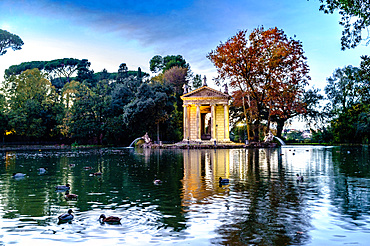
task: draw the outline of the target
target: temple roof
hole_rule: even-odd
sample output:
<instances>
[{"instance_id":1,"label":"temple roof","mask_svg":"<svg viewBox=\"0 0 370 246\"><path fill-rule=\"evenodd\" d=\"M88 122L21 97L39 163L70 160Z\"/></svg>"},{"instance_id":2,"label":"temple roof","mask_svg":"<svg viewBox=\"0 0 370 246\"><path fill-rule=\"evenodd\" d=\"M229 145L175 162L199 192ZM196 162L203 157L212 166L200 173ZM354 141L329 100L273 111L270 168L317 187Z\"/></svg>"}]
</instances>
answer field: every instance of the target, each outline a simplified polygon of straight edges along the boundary
<instances>
[{"instance_id":1,"label":"temple roof","mask_svg":"<svg viewBox=\"0 0 370 246\"><path fill-rule=\"evenodd\" d=\"M218 91L207 86L203 86L195 90L189 92L181 96L181 99L184 100L193 100L196 98L200 100L204 99L219 98L229 99L232 97L231 96L225 93Z\"/></svg>"}]
</instances>

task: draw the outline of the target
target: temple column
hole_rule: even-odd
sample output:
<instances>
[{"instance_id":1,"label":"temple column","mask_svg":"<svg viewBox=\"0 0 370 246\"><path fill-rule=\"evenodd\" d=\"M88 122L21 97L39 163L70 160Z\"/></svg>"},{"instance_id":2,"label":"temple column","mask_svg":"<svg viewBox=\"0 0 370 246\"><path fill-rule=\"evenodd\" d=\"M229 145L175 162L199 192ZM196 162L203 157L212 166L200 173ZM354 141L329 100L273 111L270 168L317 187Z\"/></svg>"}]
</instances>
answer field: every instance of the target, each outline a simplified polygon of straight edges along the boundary
<instances>
[{"instance_id":1,"label":"temple column","mask_svg":"<svg viewBox=\"0 0 370 246\"><path fill-rule=\"evenodd\" d=\"M229 134L229 108L228 104L224 104L224 141L230 141Z\"/></svg>"},{"instance_id":2,"label":"temple column","mask_svg":"<svg viewBox=\"0 0 370 246\"><path fill-rule=\"evenodd\" d=\"M216 138L216 125L215 108L215 104L211 104L211 141L215 140Z\"/></svg>"},{"instance_id":3,"label":"temple column","mask_svg":"<svg viewBox=\"0 0 370 246\"><path fill-rule=\"evenodd\" d=\"M201 135L200 122L201 124L200 120L201 122L200 115L200 106L198 103L196 106L196 140L201 141Z\"/></svg>"},{"instance_id":4,"label":"temple column","mask_svg":"<svg viewBox=\"0 0 370 246\"><path fill-rule=\"evenodd\" d=\"M183 105L183 141L188 140L189 140L189 134L188 132L189 128L189 124L188 120L189 122L188 111L188 105Z\"/></svg>"}]
</instances>

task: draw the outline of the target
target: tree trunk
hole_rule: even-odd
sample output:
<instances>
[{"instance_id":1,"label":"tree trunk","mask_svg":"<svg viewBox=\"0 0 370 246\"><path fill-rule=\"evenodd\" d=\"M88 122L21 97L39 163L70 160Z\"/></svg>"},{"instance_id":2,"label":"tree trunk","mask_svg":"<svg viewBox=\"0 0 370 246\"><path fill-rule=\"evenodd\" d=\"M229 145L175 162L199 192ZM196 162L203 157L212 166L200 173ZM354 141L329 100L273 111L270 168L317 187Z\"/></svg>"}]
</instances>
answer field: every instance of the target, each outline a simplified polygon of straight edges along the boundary
<instances>
[{"instance_id":1,"label":"tree trunk","mask_svg":"<svg viewBox=\"0 0 370 246\"><path fill-rule=\"evenodd\" d=\"M256 121L254 125L254 130L253 128L254 134L254 141L258 142L259 140L259 133L260 121Z\"/></svg>"},{"instance_id":2,"label":"tree trunk","mask_svg":"<svg viewBox=\"0 0 370 246\"><path fill-rule=\"evenodd\" d=\"M266 136L268 134L270 130L271 118L271 105L269 105L268 113L268 117L267 128L265 134Z\"/></svg>"},{"instance_id":3,"label":"tree trunk","mask_svg":"<svg viewBox=\"0 0 370 246\"><path fill-rule=\"evenodd\" d=\"M277 122L277 132L276 136L280 138L281 138L283 129L285 122L285 120L280 120L278 121Z\"/></svg>"}]
</instances>

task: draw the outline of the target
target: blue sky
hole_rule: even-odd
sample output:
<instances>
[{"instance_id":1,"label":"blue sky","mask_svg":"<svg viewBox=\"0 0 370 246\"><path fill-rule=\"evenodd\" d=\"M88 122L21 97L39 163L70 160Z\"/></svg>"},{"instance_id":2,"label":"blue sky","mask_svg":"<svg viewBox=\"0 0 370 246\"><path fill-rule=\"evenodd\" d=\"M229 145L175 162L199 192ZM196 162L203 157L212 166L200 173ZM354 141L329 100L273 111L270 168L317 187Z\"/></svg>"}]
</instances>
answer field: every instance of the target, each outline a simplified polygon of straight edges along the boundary
<instances>
[{"instance_id":1,"label":"blue sky","mask_svg":"<svg viewBox=\"0 0 370 246\"><path fill-rule=\"evenodd\" d=\"M331 76L334 70L348 65L359 66L360 56L369 53L370 46L361 45L355 49L340 51L340 40L342 28L338 23L341 17L337 14L326 15L319 11L319 0L231 0L227 1L215 0L173 1L169 0L147 1L116 1L108 0L102 1L92 0L88 1L24 0L1 0L0 5L0 28L19 35L25 43L21 51L8 50L7 54L0 56L0 81L2 81L4 69L22 62L63 58L89 59L92 69L97 73L105 68L110 72L116 72L123 61L132 70L141 67L143 71L149 72L149 60L155 55L182 55L190 65L193 72L207 76L209 85L217 89L210 80L217 75L214 66L206 57L209 52L241 30L251 30L261 25L267 29L275 26L283 30L289 36L301 41L307 58L311 76L310 87L324 89L327 77Z\"/></svg>"}]
</instances>

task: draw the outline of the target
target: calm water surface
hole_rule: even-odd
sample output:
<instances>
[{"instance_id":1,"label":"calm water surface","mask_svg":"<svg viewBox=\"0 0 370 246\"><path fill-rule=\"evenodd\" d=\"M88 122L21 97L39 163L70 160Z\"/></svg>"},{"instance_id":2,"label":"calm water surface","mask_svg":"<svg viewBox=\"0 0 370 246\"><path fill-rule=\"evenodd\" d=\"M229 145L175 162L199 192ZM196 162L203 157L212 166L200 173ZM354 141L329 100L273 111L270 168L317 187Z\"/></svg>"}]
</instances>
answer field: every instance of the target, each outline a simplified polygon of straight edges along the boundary
<instances>
[{"instance_id":1,"label":"calm water surface","mask_svg":"<svg viewBox=\"0 0 370 246\"><path fill-rule=\"evenodd\" d=\"M68 151L32 151L0 152L0 245L91 245L196 245L368 245L370 238L370 161L368 147L330 147L284 146L280 149L186 150L101 149ZM71 193L78 194L78 199L73 201L66 200L63 192L56 192L54 186L71 184ZM98 220L101 213L122 218L120 225L100 224ZM71 208L76 218L70 223L58 224L57 216ZM218 177L229 178L230 184L219 186ZM27 177L16 179L11 177L14 172L26 173ZM297 182L296 177L297 172L305 177L303 182ZM37 171L40 167L47 168L47 172L42 174ZM152 184L155 178L164 182L159 185ZM102 172L102 176L91 176L95 172Z\"/></svg>"}]
</instances>

